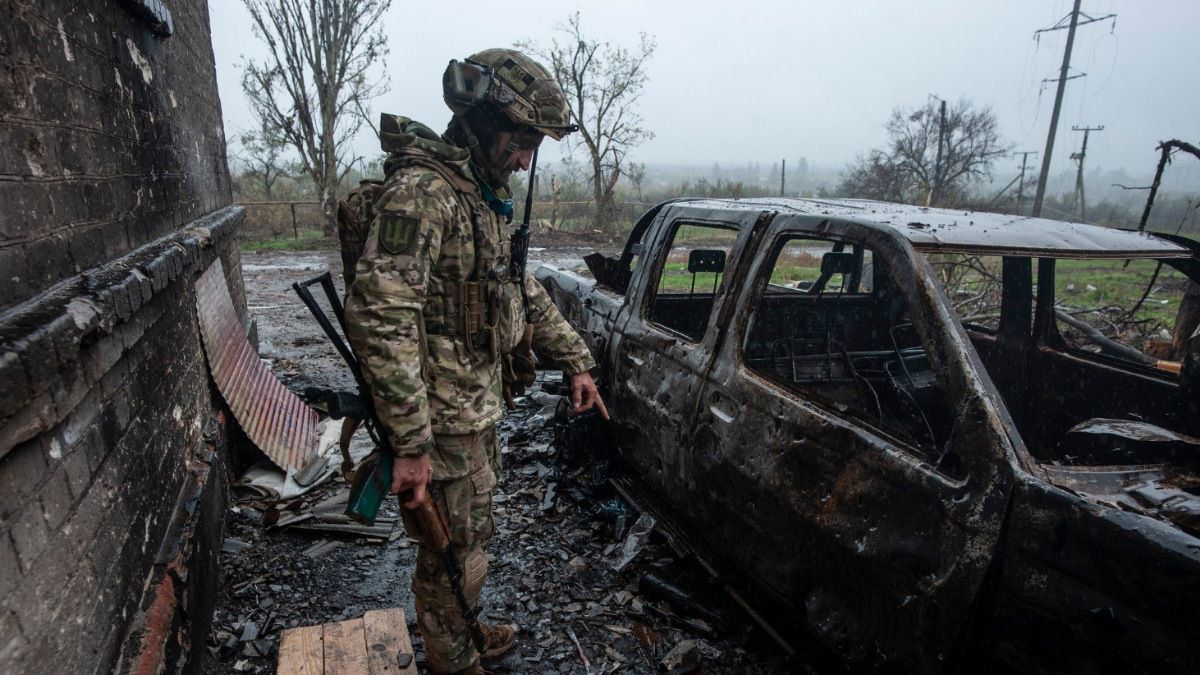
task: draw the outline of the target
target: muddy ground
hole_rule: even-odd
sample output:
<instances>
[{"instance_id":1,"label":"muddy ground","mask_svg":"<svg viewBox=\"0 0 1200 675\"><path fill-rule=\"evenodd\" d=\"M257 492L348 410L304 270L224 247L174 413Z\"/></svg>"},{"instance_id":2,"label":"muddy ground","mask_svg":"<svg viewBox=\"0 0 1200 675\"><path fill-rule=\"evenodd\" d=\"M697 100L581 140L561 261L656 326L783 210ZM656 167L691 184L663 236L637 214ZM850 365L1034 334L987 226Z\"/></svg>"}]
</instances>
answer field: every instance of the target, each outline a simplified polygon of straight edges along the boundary
<instances>
[{"instance_id":1,"label":"muddy ground","mask_svg":"<svg viewBox=\"0 0 1200 675\"><path fill-rule=\"evenodd\" d=\"M504 470L494 501L498 530L489 548L490 572L483 599L485 620L520 624L518 647L493 670L514 673L664 673L664 656L677 672L770 673L813 670L812 664L783 660L781 649L719 590L693 561L678 558L656 532L632 563L619 574L612 567L639 515L616 495L609 481L622 470L611 448L593 447L564 452L555 439L555 424L546 424L545 390L554 390L559 375L543 373L535 389L501 425ZM280 630L291 626L316 624L356 617L374 608L404 607L419 667L425 662L413 617L413 604L409 588L416 547L399 531L382 544L352 537L265 529L263 500L237 501L237 492L228 516L221 584L210 645L198 646L204 672L273 672ZM349 374L291 289L291 283L340 266L335 249L323 251L243 253L243 270L250 312L257 322L260 351L278 377L297 394L312 386L349 388ZM683 607L640 592L639 585L648 571L680 587L704 609ZM592 249L561 247L533 252L531 256L563 266L582 267L580 257ZM347 490L346 483L335 477L296 505L302 508ZM576 420L564 433L597 438L589 420ZM396 516L394 502L383 515Z\"/></svg>"}]
</instances>

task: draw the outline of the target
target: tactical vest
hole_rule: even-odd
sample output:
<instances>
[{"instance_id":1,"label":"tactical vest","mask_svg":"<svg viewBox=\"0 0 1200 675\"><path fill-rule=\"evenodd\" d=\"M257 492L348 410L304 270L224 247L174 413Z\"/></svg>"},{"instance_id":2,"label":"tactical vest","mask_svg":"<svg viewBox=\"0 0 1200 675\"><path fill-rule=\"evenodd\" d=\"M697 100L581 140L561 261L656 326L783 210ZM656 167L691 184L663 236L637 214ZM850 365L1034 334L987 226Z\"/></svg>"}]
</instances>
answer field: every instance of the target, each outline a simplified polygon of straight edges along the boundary
<instances>
[{"instance_id":1,"label":"tactical vest","mask_svg":"<svg viewBox=\"0 0 1200 675\"><path fill-rule=\"evenodd\" d=\"M522 336L524 325L523 297L519 283L510 273L510 238L507 227L485 202L477 189L465 190L465 180L442 162L424 155L406 154L395 157L393 166L398 170L417 168L432 170L453 186L461 207L471 218L474 254L474 264L469 278L462 281L448 281L431 274L426 291L423 316L426 334L461 337L469 353L487 356L493 360L512 351Z\"/></svg>"}]
</instances>

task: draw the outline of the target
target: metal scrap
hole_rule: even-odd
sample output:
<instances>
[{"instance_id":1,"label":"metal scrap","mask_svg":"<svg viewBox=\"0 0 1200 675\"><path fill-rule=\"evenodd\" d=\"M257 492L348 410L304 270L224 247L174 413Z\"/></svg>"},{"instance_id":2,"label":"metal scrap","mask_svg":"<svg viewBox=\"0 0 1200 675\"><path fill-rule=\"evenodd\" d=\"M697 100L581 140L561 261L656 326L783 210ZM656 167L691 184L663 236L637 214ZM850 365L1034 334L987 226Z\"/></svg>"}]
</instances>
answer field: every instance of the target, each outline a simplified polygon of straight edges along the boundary
<instances>
[{"instance_id":1,"label":"metal scrap","mask_svg":"<svg viewBox=\"0 0 1200 675\"><path fill-rule=\"evenodd\" d=\"M276 465L284 470L301 468L317 446L316 429L318 414L280 383L253 350L239 320L230 295L221 261L217 259L201 276L196 285L196 302L202 342L212 376L226 402L248 437Z\"/></svg>"},{"instance_id":2,"label":"metal scrap","mask_svg":"<svg viewBox=\"0 0 1200 675\"><path fill-rule=\"evenodd\" d=\"M618 558L612 565L613 569L618 572L624 571L641 552L656 524L656 519L648 513L643 513L629 530L622 544Z\"/></svg>"}]
</instances>

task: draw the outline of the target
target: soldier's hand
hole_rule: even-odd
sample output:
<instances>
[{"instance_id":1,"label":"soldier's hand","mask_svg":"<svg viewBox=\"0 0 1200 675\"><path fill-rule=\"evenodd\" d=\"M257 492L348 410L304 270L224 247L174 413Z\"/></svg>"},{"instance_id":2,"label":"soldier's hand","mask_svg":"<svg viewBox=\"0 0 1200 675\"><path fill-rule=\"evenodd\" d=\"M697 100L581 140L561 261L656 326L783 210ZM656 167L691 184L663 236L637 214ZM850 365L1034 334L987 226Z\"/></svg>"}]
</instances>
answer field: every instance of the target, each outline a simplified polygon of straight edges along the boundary
<instances>
[{"instance_id":1,"label":"soldier's hand","mask_svg":"<svg viewBox=\"0 0 1200 675\"><path fill-rule=\"evenodd\" d=\"M572 396L571 400L575 413L582 413L595 407L604 420L609 420L609 415L595 383L590 373L584 372L570 375L572 391Z\"/></svg>"},{"instance_id":2,"label":"soldier's hand","mask_svg":"<svg viewBox=\"0 0 1200 675\"><path fill-rule=\"evenodd\" d=\"M414 509L426 499L426 487L432 477L432 469L429 453L416 457L398 457L394 459L390 494L400 494L411 490L411 498L403 503L407 509Z\"/></svg>"}]
</instances>

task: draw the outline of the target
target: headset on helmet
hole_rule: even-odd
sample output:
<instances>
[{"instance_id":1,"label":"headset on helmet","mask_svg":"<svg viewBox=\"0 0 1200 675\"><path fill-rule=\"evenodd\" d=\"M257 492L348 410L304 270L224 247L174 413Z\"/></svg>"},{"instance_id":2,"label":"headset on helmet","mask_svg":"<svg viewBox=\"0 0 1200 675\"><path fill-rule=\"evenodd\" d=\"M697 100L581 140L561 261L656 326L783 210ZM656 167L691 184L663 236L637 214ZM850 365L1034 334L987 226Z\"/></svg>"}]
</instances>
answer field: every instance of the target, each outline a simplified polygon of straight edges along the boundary
<instances>
[{"instance_id":1,"label":"headset on helmet","mask_svg":"<svg viewBox=\"0 0 1200 675\"><path fill-rule=\"evenodd\" d=\"M480 104L489 103L516 125L531 127L557 141L579 127L570 123L565 94L544 67L518 51L505 49L488 49L473 55L463 61L451 60L443 74L443 90L445 103L456 114L460 115Z\"/></svg>"}]
</instances>

